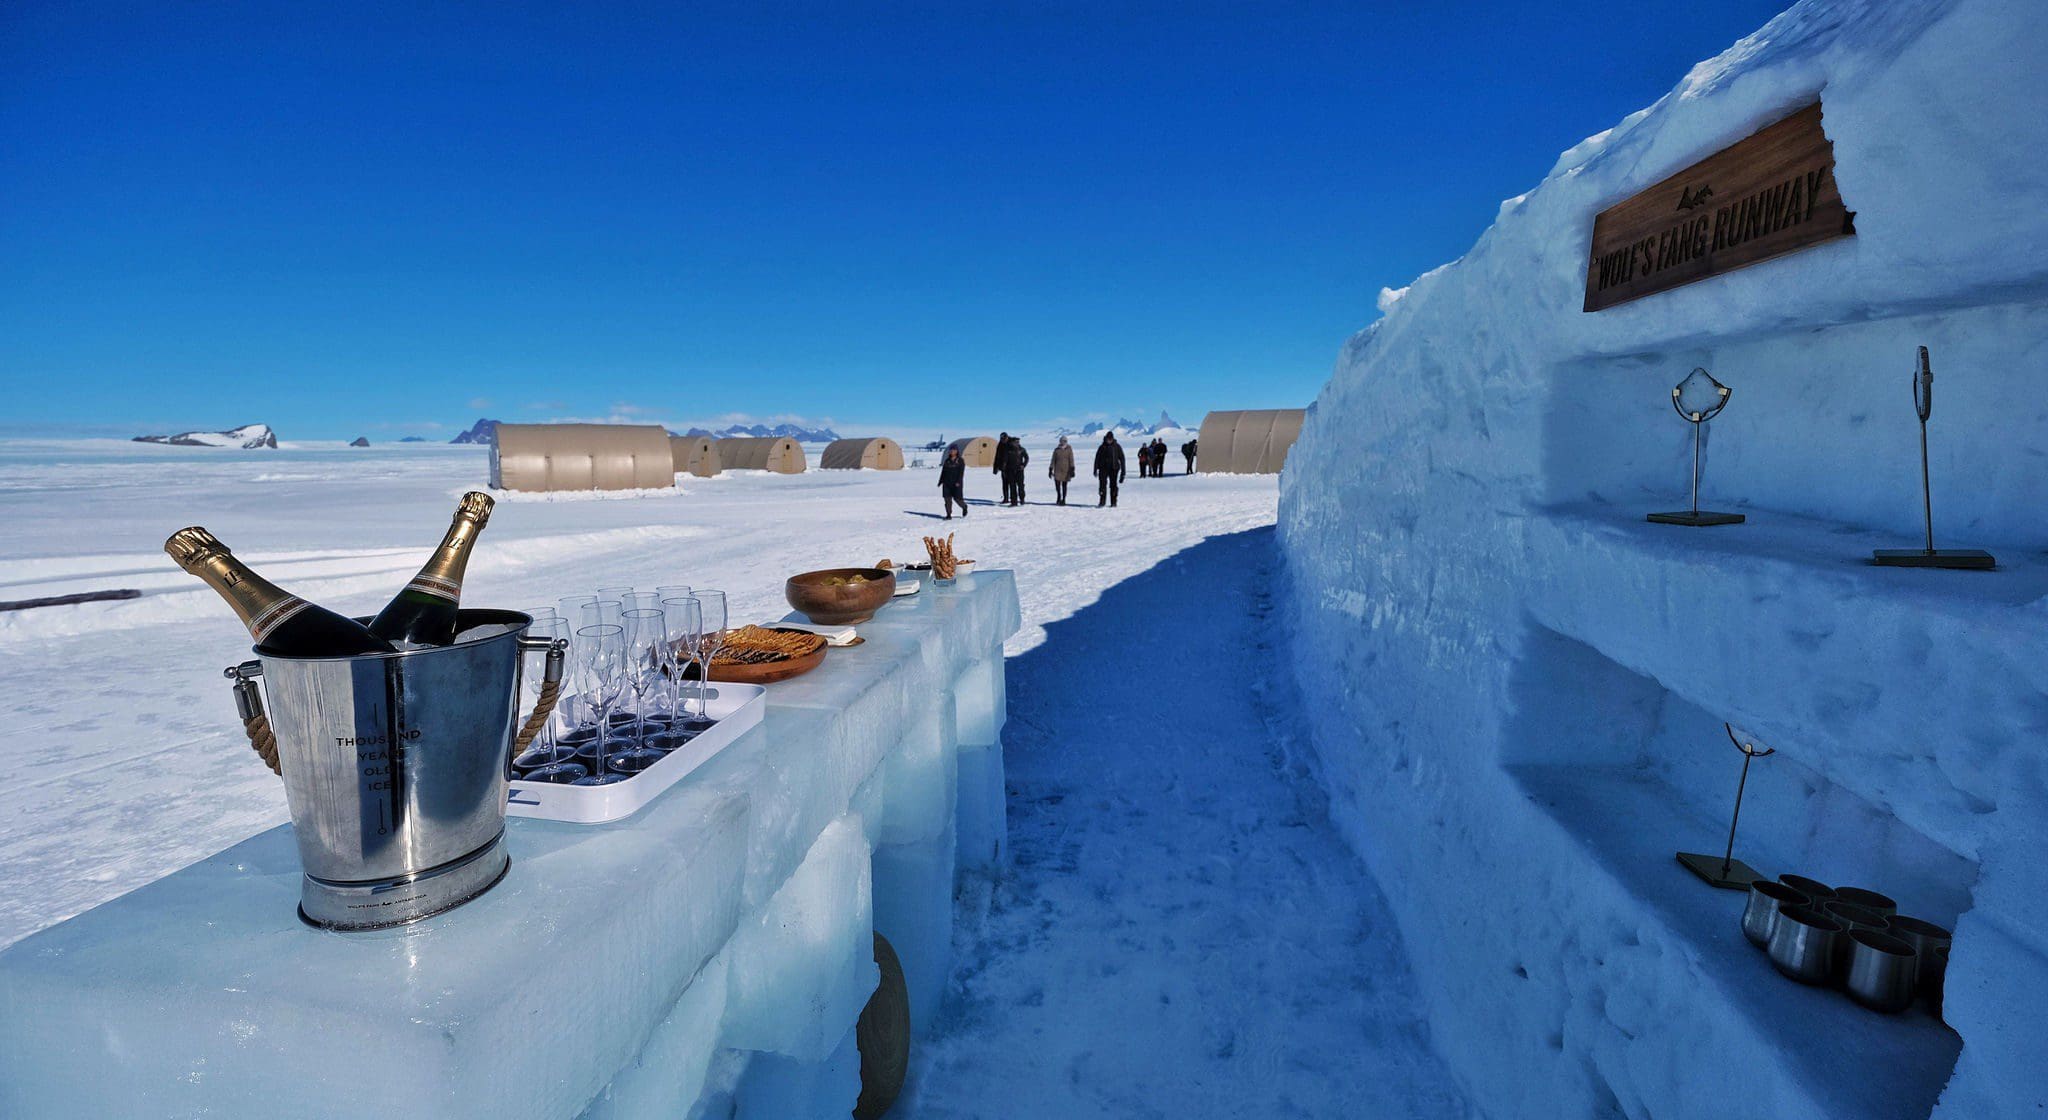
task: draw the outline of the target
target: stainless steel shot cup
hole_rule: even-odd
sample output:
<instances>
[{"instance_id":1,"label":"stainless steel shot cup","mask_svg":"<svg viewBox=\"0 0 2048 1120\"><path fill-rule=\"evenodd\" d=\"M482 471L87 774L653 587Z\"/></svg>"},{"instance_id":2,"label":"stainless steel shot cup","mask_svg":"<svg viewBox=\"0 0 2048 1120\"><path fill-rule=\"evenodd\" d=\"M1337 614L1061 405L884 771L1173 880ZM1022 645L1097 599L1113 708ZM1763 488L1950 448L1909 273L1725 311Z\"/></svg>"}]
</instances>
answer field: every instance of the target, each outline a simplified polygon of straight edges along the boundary
<instances>
[{"instance_id":1,"label":"stainless steel shot cup","mask_svg":"<svg viewBox=\"0 0 2048 1120\"><path fill-rule=\"evenodd\" d=\"M1815 907L1835 898L1837 894L1832 887L1817 880L1800 875L1787 873L1779 876L1778 881L1806 895Z\"/></svg>"},{"instance_id":2,"label":"stainless steel shot cup","mask_svg":"<svg viewBox=\"0 0 2048 1120\"><path fill-rule=\"evenodd\" d=\"M1834 977L1834 962L1839 942L1846 937L1846 930L1835 918L1809 907L1780 907L1769 945L1769 955L1774 966L1784 975L1799 982L1812 985L1827 985Z\"/></svg>"},{"instance_id":3,"label":"stainless steel shot cup","mask_svg":"<svg viewBox=\"0 0 2048 1120\"><path fill-rule=\"evenodd\" d=\"M1871 929L1859 928L1849 932L1850 963L1844 987L1852 999L1867 1008L1884 1013L1896 1013L1912 1005L1916 992L1916 978L1919 966L1918 957L1911 945L1901 938Z\"/></svg>"},{"instance_id":4,"label":"stainless steel shot cup","mask_svg":"<svg viewBox=\"0 0 2048 1120\"><path fill-rule=\"evenodd\" d=\"M1781 906L1809 907L1811 903L1806 895L1782 883L1759 879L1751 882L1746 909L1742 917L1742 930L1748 940L1761 949L1768 948Z\"/></svg>"},{"instance_id":5,"label":"stainless steel shot cup","mask_svg":"<svg viewBox=\"0 0 2048 1120\"><path fill-rule=\"evenodd\" d=\"M1835 889L1835 896L1838 900L1873 911L1888 917L1897 912L1897 903L1892 898L1877 891L1854 887L1840 887Z\"/></svg>"},{"instance_id":6,"label":"stainless steel shot cup","mask_svg":"<svg viewBox=\"0 0 2048 1120\"><path fill-rule=\"evenodd\" d=\"M1912 945L1919 960L1919 969L1916 979L1919 990L1924 994L1933 996L1939 993L1945 978L1943 972L1952 938L1949 930L1921 919L1902 915L1891 917L1887 931Z\"/></svg>"},{"instance_id":7,"label":"stainless steel shot cup","mask_svg":"<svg viewBox=\"0 0 2048 1120\"><path fill-rule=\"evenodd\" d=\"M1847 934L1862 929L1880 933L1888 931L1888 919L1879 913L1838 899L1823 904L1820 909L1845 927L1845 935L1837 944L1835 966L1837 983L1846 983L1853 945Z\"/></svg>"}]
</instances>

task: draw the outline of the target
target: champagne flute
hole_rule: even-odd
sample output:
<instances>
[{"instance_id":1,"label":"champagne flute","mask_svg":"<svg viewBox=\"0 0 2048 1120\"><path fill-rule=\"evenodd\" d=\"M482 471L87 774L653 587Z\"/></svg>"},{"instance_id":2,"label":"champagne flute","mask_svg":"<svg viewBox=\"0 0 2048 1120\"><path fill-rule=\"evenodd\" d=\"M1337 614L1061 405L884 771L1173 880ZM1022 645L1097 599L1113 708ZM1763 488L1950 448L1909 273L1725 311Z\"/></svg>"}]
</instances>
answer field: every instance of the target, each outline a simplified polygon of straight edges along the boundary
<instances>
[{"instance_id":1,"label":"champagne flute","mask_svg":"<svg viewBox=\"0 0 2048 1120\"><path fill-rule=\"evenodd\" d=\"M539 742L530 747L513 760L512 765L518 771L530 771L562 763L573 764L574 750L558 745L555 733L556 713L550 713L549 719L543 724ZM565 621L554 617L536 617L526 631L530 637L545 639L551 643L566 638L568 631ZM544 690L546 682L543 674L528 675L526 682L528 691L537 699Z\"/></svg>"},{"instance_id":2,"label":"champagne flute","mask_svg":"<svg viewBox=\"0 0 2048 1120\"><path fill-rule=\"evenodd\" d=\"M582 626L617 626L623 630L623 601L606 598L600 593L593 601L584 605L582 609ZM605 726L607 730L614 730L633 719L632 713L620 710L613 710Z\"/></svg>"},{"instance_id":3,"label":"champagne flute","mask_svg":"<svg viewBox=\"0 0 2048 1120\"><path fill-rule=\"evenodd\" d=\"M682 695L684 664L699 662L703 627L700 601L690 596L665 599L663 604L667 631L665 645L670 663L670 710L673 718L670 729L681 736L692 736L710 725L702 717L686 718L683 710ZM702 707L702 691L706 674L700 666L699 681L700 714Z\"/></svg>"},{"instance_id":4,"label":"champagne flute","mask_svg":"<svg viewBox=\"0 0 2048 1120\"><path fill-rule=\"evenodd\" d=\"M683 585L661 585L656 588L659 606L666 609L668 601L691 597L690 587ZM677 726L680 722L679 690L673 686L669 691L669 704L664 718L671 731L680 730ZM688 658L672 658L667 668L671 675L671 685L679 684L682 665ZM673 745L680 745L682 739L678 739Z\"/></svg>"},{"instance_id":5,"label":"champagne flute","mask_svg":"<svg viewBox=\"0 0 2048 1120\"><path fill-rule=\"evenodd\" d=\"M721 590L700 589L693 592L700 604L702 628L698 717L693 725L698 731L707 728L714 722L709 716L708 705L710 686L709 674L717 653L723 646L728 622L726 594Z\"/></svg>"},{"instance_id":6,"label":"champagne flute","mask_svg":"<svg viewBox=\"0 0 2048 1120\"><path fill-rule=\"evenodd\" d=\"M615 625L592 625L577 630L579 689L594 713L598 732L593 744L596 765L594 771L570 783L582 786L608 784L624 780L626 776L606 770L609 729L608 717L612 707L619 700L625 685L625 649L623 628Z\"/></svg>"},{"instance_id":7,"label":"champagne flute","mask_svg":"<svg viewBox=\"0 0 2048 1120\"><path fill-rule=\"evenodd\" d=\"M610 770L625 774L636 773L658 762L664 753L660 748L648 744L645 711L648 696L660 686L660 650L665 641L665 625L662 610L628 610L623 614L626 657L625 681L634 698L636 721L632 748L610 758L607 763Z\"/></svg>"}]
</instances>

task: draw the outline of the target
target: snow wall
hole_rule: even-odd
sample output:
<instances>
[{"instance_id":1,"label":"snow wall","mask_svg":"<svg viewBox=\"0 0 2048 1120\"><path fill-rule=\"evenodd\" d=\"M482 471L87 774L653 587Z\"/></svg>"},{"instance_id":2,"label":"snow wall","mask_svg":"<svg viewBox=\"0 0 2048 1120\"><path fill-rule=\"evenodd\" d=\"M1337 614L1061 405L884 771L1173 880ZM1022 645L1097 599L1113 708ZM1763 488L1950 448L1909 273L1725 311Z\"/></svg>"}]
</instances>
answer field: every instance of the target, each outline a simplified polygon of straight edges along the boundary
<instances>
[{"instance_id":1,"label":"snow wall","mask_svg":"<svg viewBox=\"0 0 2048 1120\"><path fill-rule=\"evenodd\" d=\"M2048 5L2036 0L1802 2L1691 74L1658 103L1566 152L1537 189L1508 202L1468 255L1382 297L1383 318L1348 342L1281 479L1287 611L1310 730L1340 824L1386 886L1427 997L1436 1042L1482 1108L1495 1117L2037 1117L2048 1099L2048 535L2048 271ZM1595 213L1819 98L1857 235L1597 313L1581 311L1589 236ZM1720 852L1740 763L1722 720L1778 751L1752 768L1737 852L1760 870L1877 888L1956 933L1943 1023L1921 1009L1890 1018L1780 978L1738 932L1743 895L1710 889L1674 862L1675 850ZM1937 380L1931 435L1938 543L1991 549L1998 573L1874 569L1870 548L1918 546L1922 526L1911 376L1916 346L1929 345ZM1746 525L1702 529L1645 524L1645 512L1686 508L1691 439L1668 391L1696 365L1735 390L1710 434L1702 506L1748 513Z\"/></svg>"}]
</instances>

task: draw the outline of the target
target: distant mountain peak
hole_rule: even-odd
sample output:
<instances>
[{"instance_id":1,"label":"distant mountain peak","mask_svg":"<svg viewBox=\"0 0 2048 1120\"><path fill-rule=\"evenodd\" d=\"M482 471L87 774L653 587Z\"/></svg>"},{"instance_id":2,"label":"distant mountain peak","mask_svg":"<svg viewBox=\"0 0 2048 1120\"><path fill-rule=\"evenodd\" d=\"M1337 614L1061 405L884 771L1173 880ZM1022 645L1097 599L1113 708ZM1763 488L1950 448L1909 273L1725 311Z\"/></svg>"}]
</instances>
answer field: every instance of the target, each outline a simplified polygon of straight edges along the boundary
<instances>
[{"instance_id":1,"label":"distant mountain peak","mask_svg":"<svg viewBox=\"0 0 2048 1120\"><path fill-rule=\"evenodd\" d=\"M450 444L473 445L495 445L497 420L480 418L469 429L450 440Z\"/></svg>"},{"instance_id":2,"label":"distant mountain peak","mask_svg":"<svg viewBox=\"0 0 2048 1120\"><path fill-rule=\"evenodd\" d=\"M686 437L730 438L763 437L790 438L802 443L829 442L842 438L832 428L807 428L791 423L780 423L772 426L757 423L750 425L734 424L720 430L712 430L694 426L680 434Z\"/></svg>"},{"instance_id":3,"label":"distant mountain peak","mask_svg":"<svg viewBox=\"0 0 2048 1120\"><path fill-rule=\"evenodd\" d=\"M133 441L180 446L212 447L246 449L277 448L278 442L273 430L266 424L249 424L222 431L193 431L170 435L149 435L133 437Z\"/></svg>"}]
</instances>

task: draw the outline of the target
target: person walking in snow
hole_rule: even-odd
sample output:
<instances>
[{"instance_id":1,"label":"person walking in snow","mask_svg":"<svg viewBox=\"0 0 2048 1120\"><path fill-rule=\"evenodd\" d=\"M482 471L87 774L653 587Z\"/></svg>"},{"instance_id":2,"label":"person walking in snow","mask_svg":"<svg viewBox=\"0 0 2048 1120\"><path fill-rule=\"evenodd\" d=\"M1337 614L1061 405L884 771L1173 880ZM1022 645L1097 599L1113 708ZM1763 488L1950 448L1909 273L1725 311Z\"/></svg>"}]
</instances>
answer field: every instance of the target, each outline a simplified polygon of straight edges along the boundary
<instances>
[{"instance_id":1,"label":"person walking in snow","mask_svg":"<svg viewBox=\"0 0 2048 1120\"><path fill-rule=\"evenodd\" d=\"M1163 438L1155 437L1152 443L1152 464L1154 477L1164 478L1164 463L1168 453L1168 448Z\"/></svg>"},{"instance_id":2,"label":"person walking in snow","mask_svg":"<svg viewBox=\"0 0 2048 1120\"><path fill-rule=\"evenodd\" d=\"M1198 451L1198 439L1192 439L1183 444L1182 449L1186 464L1185 474L1192 475Z\"/></svg>"},{"instance_id":3,"label":"person walking in snow","mask_svg":"<svg viewBox=\"0 0 2048 1120\"><path fill-rule=\"evenodd\" d=\"M998 438L992 460L991 472L998 476L1001 481L1002 490L1001 505L1006 506L1011 504L1012 494L1008 475L1005 469L1008 459L1010 437L1007 432L1000 432Z\"/></svg>"},{"instance_id":4,"label":"person walking in snow","mask_svg":"<svg viewBox=\"0 0 2048 1120\"><path fill-rule=\"evenodd\" d=\"M1002 479L1003 505L1015 507L1024 503L1024 469L1028 462L1028 455L1023 448L1020 440L1012 437L1006 432L1000 434L992 468Z\"/></svg>"},{"instance_id":5,"label":"person walking in snow","mask_svg":"<svg viewBox=\"0 0 2048 1120\"><path fill-rule=\"evenodd\" d=\"M945 509L945 519L951 520L953 506L957 504L964 519L968 512L964 496L964 481L966 466L959 447L949 447L939 471L939 484Z\"/></svg>"},{"instance_id":6,"label":"person walking in snow","mask_svg":"<svg viewBox=\"0 0 2048 1120\"><path fill-rule=\"evenodd\" d=\"M1094 473L1098 480L1098 509L1105 504L1114 507L1117 503L1118 486L1124 480L1126 469L1126 459L1124 451L1117 441L1113 431L1106 431L1094 458Z\"/></svg>"},{"instance_id":7,"label":"person walking in snow","mask_svg":"<svg viewBox=\"0 0 2048 1120\"><path fill-rule=\"evenodd\" d=\"M1139 443L1136 453L1137 462L1140 468L1140 479L1149 478L1151 473L1151 452L1150 445L1145 443Z\"/></svg>"},{"instance_id":8,"label":"person walking in snow","mask_svg":"<svg viewBox=\"0 0 2048 1120\"><path fill-rule=\"evenodd\" d=\"M1052 454L1048 473L1056 488L1056 504L1064 506L1066 502L1068 485L1075 473L1074 453L1066 436L1060 436L1057 445Z\"/></svg>"}]
</instances>

